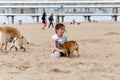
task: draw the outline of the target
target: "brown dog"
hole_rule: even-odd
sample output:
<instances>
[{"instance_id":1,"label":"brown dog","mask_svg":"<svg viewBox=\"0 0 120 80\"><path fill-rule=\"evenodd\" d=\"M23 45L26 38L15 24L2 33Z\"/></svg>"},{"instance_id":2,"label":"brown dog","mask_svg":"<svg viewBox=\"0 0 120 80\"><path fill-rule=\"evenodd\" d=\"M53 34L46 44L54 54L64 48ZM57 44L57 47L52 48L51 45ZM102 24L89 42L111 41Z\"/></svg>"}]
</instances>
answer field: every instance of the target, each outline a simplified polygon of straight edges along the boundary
<instances>
[{"instance_id":1,"label":"brown dog","mask_svg":"<svg viewBox=\"0 0 120 80\"><path fill-rule=\"evenodd\" d=\"M67 57L68 57L68 52L70 52L70 58L74 57L73 56L73 51L76 50L77 52L77 57L79 57L79 49L78 44L74 41L68 41L64 42L64 43L60 45L60 49L63 49L64 50Z\"/></svg>"},{"instance_id":2,"label":"brown dog","mask_svg":"<svg viewBox=\"0 0 120 80\"><path fill-rule=\"evenodd\" d=\"M8 42L12 42L12 41L15 37L20 38L22 36L20 32L17 28L8 26L4 26L0 27L0 50L3 51L1 52L6 51L7 45ZM3 48L4 46L4 50Z\"/></svg>"}]
</instances>

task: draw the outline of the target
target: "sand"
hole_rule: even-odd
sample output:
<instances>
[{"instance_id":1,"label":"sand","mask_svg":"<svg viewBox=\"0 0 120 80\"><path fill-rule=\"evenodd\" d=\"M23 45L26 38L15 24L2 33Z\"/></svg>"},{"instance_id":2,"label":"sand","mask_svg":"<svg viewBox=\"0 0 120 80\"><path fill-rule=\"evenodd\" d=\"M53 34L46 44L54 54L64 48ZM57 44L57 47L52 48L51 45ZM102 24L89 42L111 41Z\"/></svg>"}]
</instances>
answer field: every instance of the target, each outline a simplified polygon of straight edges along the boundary
<instances>
[{"instance_id":1,"label":"sand","mask_svg":"<svg viewBox=\"0 0 120 80\"><path fill-rule=\"evenodd\" d=\"M69 41L70 40L76 40L79 45L80 54L80 58L74 58L72 59L64 57L56 58L52 58L50 57L51 51L51 46L50 44L52 35L56 34L55 33L54 28L47 28L44 30L41 29L41 25L40 23L36 23L17 25L19 24L9 25L12 26L17 27L30 43L29 45L26 45L27 51L25 52L21 51L15 52L14 49L10 52L6 53L0 53L0 80L120 80L120 52L120 22L109 22L105 21L107 22L101 22L93 23L83 22L79 25L71 25L68 23L64 23L66 27L66 31L65 35L67 35Z\"/></svg>"}]
</instances>

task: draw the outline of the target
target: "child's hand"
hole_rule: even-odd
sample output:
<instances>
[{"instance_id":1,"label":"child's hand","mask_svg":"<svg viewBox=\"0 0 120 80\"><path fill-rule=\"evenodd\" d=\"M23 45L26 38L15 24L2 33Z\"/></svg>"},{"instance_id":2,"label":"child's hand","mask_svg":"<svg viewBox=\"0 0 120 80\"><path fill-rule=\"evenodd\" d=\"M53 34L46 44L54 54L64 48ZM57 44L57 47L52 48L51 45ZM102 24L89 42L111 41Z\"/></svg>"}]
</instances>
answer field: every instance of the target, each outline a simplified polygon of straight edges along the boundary
<instances>
[{"instance_id":1,"label":"child's hand","mask_svg":"<svg viewBox=\"0 0 120 80\"><path fill-rule=\"evenodd\" d=\"M61 48L60 52L64 53L66 52L62 49Z\"/></svg>"}]
</instances>

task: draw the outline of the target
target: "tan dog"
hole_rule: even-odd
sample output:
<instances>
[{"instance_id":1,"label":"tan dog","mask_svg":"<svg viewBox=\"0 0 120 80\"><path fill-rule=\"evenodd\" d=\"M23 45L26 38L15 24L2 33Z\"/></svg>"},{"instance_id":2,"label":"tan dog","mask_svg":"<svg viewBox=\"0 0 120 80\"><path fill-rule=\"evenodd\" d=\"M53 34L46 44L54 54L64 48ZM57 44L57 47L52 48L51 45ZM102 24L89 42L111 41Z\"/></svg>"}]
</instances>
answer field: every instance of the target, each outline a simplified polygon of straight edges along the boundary
<instances>
[{"instance_id":1,"label":"tan dog","mask_svg":"<svg viewBox=\"0 0 120 80\"><path fill-rule=\"evenodd\" d=\"M68 41L64 42L64 43L60 45L60 49L63 49L64 50L67 57L68 57L68 52L70 52L70 58L74 57L73 56L73 51L76 50L77 52L77 57L79 57L79 49L78 44L74 41Z\"/></svg>"},{"instance_id":2,"label":"tan dog","mask_svg":"<svg viewBox=\"0 0 120 80\"><path fill-rule=\"evenodd\" d=\"M15 37L20 38L22 36L19 30L16 28L8 26L4 26L0 27L0 51L3 51L1 52L6 51L7 45L8 42L12 42L12 41ZM3 49L3 47L4 47L4 48Z\"/></svg>"}]
</instances>

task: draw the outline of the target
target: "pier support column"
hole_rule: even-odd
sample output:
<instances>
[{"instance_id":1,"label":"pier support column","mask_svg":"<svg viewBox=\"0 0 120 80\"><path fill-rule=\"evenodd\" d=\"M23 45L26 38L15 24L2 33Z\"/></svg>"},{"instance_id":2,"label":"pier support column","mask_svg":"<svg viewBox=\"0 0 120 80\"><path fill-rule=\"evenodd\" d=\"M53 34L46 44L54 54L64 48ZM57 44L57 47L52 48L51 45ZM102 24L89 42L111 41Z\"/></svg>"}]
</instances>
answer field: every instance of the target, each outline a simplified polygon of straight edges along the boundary
<instances>
[{"instance_id":1,"label":"pier support column","mask_svg":"<svg viewBox=\"0 0 120 80\"><path fill-rule=\"evenodd\" d=\"M35 20L35 16L32 16L33 22L34 24Z\"/></svg>"},{"instance_id":2,"label":"pier support column","mask_svg":"<svg viewBox=\"0 0 120 80\"><path fill-rule=\"evenodd\" d=\"M60 21L60 17L57 13L56 18L56 23L59 23Z\"/></svg>"},{"instance_id":3,"label":"pier support column","mask_svg":"<svg viewBox=\"0 0 120 80\"><path fill-rule=\"evenodd\" d=\"M64 22L64 16L61 16L61 21Z\"/></svg>"},{"instance_id":4,"label":"pier support column","mask_svg":"<svg viewBox=\"0 0 120 80\"><path fill-rule=\"evenodd\" d=\"M112 20L115 21L117 21L117 15L113 15L115 16L112 16Z\"/></svg>"},{"instance_id":5,"label":"pier support column","mask_svg":"<svg viewBox=\"0 0 120 80\"><path fill-rule=\"evenodd\" d=\"M10 16L12 17L12 24L14 24L14 16Z\"/></svg>"},{"instance_id":6,"label":"pier support column","mask_svg":"<svg viewBox=\"0 0 120 80\"><path fill-rule=\"evenodd\" d=\"M84 16L85 21L89 20L87 18L87 16Z\"/></svg>"},{"instance_id":7,"label":"pier support column","mask_svg":"<svg viewBox=\"0 0 120 80\"><path fill-rule=\"evenodd\" d=\"M91 22L91 21L90 17L92 16L84 16L85 20L86 21Z\"/></svg>"},{"instance_id":8,"label":"pier support column","mask_svg":"<svg viewBox=\"0 0 120 80\"><path fill-rule=\"evenodd\" d=\"M39 16L37 16L37 21L39 24Z\"/></svg>"},{"instance_id":9,"label":"pier support column","mask_svg":"<svg viewBox=\"0 0 120 80\"><path fill-rule=\"evenodd\" d=\"M9 16L6 16L6 17L7 22L5 22L9 24Z\"/></svg>"}]
</instances>

